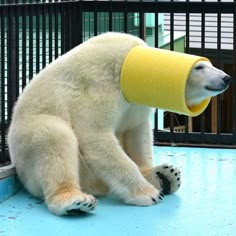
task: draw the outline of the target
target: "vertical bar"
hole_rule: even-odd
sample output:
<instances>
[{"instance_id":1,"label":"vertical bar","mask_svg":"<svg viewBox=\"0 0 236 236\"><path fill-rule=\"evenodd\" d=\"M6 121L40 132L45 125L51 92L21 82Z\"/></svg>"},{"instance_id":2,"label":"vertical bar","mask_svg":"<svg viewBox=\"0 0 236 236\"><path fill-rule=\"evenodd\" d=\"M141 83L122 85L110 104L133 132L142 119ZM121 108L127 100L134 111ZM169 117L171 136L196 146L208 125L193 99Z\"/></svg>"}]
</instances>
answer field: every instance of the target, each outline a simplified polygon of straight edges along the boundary
<instances>
[{"instance_id":1,"label":"vertical bar","mask_svg":"<svg viewBox=\"0 0 236 236\"><path fill-rule=\"evenodd\" d=\"M76 45L77 31L76 33L77 29L77 26L78 22L76 22L76 12L75 5L76 4L72 3L71 10L71 17L70 28L71 40L71 44L70 49L72 48Z\"/></svg>"},{"instance_id":2,"label":"vertical bar","mask_svg":"<svg viewBox=\"0 0 236 236\"><path fill-rule=\"evenodd\" d=\"M79 22L78 29L78 37L77 44L81 44L83 41L83 15L82 6L80 2L79 2L77 6L77 10L76 12L77 14L76 21Z\"/></svg>"},{"instance_id":3,"label":"vertical bar","mask_svg":"<svg viewBox=\"0 0 236 236\"><path fill-rule=\"evenodd\" d=\"M158 8L158 0L155 0L155 39L154 43L156 48L158 48L159 44L159 19L158 15L159 17Z\"/></svg>"},{"instance_id":4,"label":"vertical bar","mask_svg":"<svg viewBox=\"0 0 236 236\"><path fill-rule=\"evenodd\" d=\"M233 29L233 69L233 78L234 76L232 83L232 90L233 88L232 97L233 95L232 100L232 134L233 132L232 143L234 145L236 145L236 6L234 3L234 7L233 22L234 20Z\"/></svg>"},{"instance_id":5,"label":"vertical bar","mask_svg":"<svg viewBox=\"0 0 236 236\"><path fill-rule=\"evenodd\" d=\"M142 6L143 4L143 0L139 0L141 1L138 3L140 3L139 16L139 37L143 39L144 40L146 40L146 36L145 21L145 12L144 14Z\"/></svg>"},{"instance_id":6,"label":"vertical bar","mask_svg":"<svg viewBox=\"0 0 236 236\"><path fill-rule=\"evenodd\" d=\"M29 80L31 80L33 76L33 70L34 72L33 63L33 44L34 46L33 41L33 20L32 5L29 5L29 59L28 63L29 67L28 65L29 73Z\"/></svg>"},{"instance_id":7,"label":"vertical bar","mask_svg":"<svg viewBox=\"0 0 236 236\"><path fill-rule=\"evenodd\" d=\"M185 53L189 53L190 45L190 21L189 4L189 0L186 0L186 6L187 4L186 10L187 8L185 16L186 20L185 25L185 35L186 33L185 40ZM193 131L192 130L192 126L189 130L189 126L192 125L192 122L190 122L192 118L187 116L185 116L185 142L189 143L189 132Z\"/></svg>"},{"instance_id":8,"label":"vertical bar","mask_svg":"<svg viewBox=\"0 0 236 236\"><path fill-rule=\"evenodd\" d=\"M72 48L73 42L73 36L72 32L73 28L72 23L73 25L73 9L71 5L72 4L66 4L67 8L66 6L67 12L66 10L67 16L66 20L65 18L66 23L65 34L65 38L66 52L70 50Z\"/></svg>"},{"instance_id":9,"label":"vertical bar","mask_svg":"<svg viewBox=\"0 0 236 236\"><path fill-rule=\"evenodd\" d=\"M1 42L1 59L2 57L1 64L1 87L0 85L1 91L1 131L0 150L1 154L0 159L0 164L3 163L5 163L6 159L5 152L5 144L6 146L5 139L5 132L6 130L5 117L5 75L5 32L6 31L5 24L6 24L4 14L5 16L5 13L4 8L0 8L0 18L1 26L0 24Z\"/></svg>"},{"instance_id":10,"label":"vertical bar","mask_svg":"<svg viewBox=\"0 0 236 236\"><path fill-rule=\"evenodd\" d=\"M155 0L155 37L154 35L155 39L154 44L157 49L159 45L159 20L158 13L159 15L158 10L158 0ZM154 141L157 142L158 142L158 125L159 127L158 119L158 109L155 109L154 118Z\"/></svg>"},{"instance_id":11,"label":"vertical bar","mask_svg":"<svg viewBox=\"0 0 236 236\"><path fill-rule=\"evenodd\" d=\"M62 4L59 9L60 14L61 18L61 54L64 54L65 50L64 44L65 46L64 39L65 23L64 15L65 9L64 11L65 7L64 4Z\"/></svg>"},{"instance_id":12,"label":"vertical bar","mask_svg":"<svg viewBox=\"0 0 236 236\"><path fill-rule=\"evenodd\" d=\"M113 26L112 19L113 13L112 0L108 0L110 1L109 14L109 31L112 31L113 30Z\"/></svg>"},{"instance_id":13,"label":"vertical bar","mask_svg":"<svg viewBox=\"0 0 236 236\"><path fill-rule=\"evenodd\" d=\"M6 20L7 28L6 26L7 30L7 123L9 119L9 117L10 111L9 111L12 98L11 89L11 83L12 79L11 79L13 71L8 69L11 67L11 59L12 49L13 45L11 45L12 41L12 28L13 26L11 14L13 14L10 12L11 8L9 7L7 10L6 15L7 13L6 17L7 21Z\"/></svg>"},{"instance_id":14,"label":"vertical bar","mask_svg":"<svg viewBox=\"0 0 236 236\"><path fill-rule=\"evenodd\" d=\"M20 8L17 8L17 47L18 53L17 58L18 62L18 66L17 71L18 69L17 75L18 89L18 93L21 93L22 91L22 12Z\"/></svg>"},{"instance_id":15,"label":"vertical bar","mask_svg":"<svg viewBox=\"0 0 236 236\"><path fill-rule=\"evenodd\" d=\"M42 67L43 69L46 65L46 47L47 49L46 40L46 18L47 16L45 12L46 12L45 7L45 5L42 5L41 12L42 10Z\"/></svg>"},{"instance_id":16,"label":"vertical bar","mask_svg":"<svg viewBox=\"0 0 236 236\"><path fill-rule=\"evenodd\" d=\"M128 19L127 4L127 0L125 0L124 5L124 27L123 25L124 29L123 27L125 33L128 33Z\"/></svg>"},{"instance_id":17,"label":"vertical bar","mask_svg":"<svg viewBox=\"0 0 236 236\"><path fill-rule=\"evenodd\" d=\"M55 4L54 7L53 11L54 21L54 57L57 58L58 56L58 48L59 46L58 41L59 39L58 40L59 36L58 38L59 33L59 29L58 25L59 27L58 23L59 24L58 20L59 16L58 4Z\"/></svg>"},{"instance_id":18,"label":"vertical bar","mask_svg":"<svg viewBox=\"0 0 236 236\"><path fill-rule=\"evenodd\" d=\"M186 28L185 26L186 32L186 37L185 48L185 52L188 53L189 53L190 43L190 20L189 5L189 0L186 0L186 6L187 4L186 10L187 8L186 15Z\"/></svg>"},{"instance_id":19,"label":"vertical bar","mask_svg":"<svg viewBox=\"0 0 236 236\"><path fill-rule=\"evenodd\" d=\"M220 7L218 7L217 14L217 64L220 69L221 61L221 27L221 12ZM221 95L218 95L217 98L217 143L220 144L221 140L221 132L222 128L221 121ZM220 2L220 0L217 1ZM221 5L217 5L219 6Z\"/></svg>"},{"instance_id":20,"label":"vertical bar","mask_svg":"<svg viewBox=\"0 0 236 236\"><path fill-rule=\"evenodd\" d=\"M203 8L201 15L201 52L202 56L205 56L205 10L204 3L205 5L205 0L202 0ZM206 120L205 114L205 110L200 116L200 125L201 141L203 143L205 143L205 135L204 137L205 129L205 118Z\"/></svg>"},{"instance_id":21,"label":"vertical bar","mask_svg":"<svg viewBox=\"0 0 236 236\"><path fill-rule=\"evenodd\" d=\"M154 116L154 133L153 131L154 137L154 142L158 142L158 109L155 109Z\"/></svg>"},{"instance_id":22,"label":"vertical bar","mask_svg":"<svg viewBox=\"0 0 236 236\"><path fill-rule=\"evenodd\" d=\"M94 36L98 35L98 19L97 4L97 0L92 1L94 2L94 27L93 32L94 30Z\"/></svg>"},{"instance_id":23,"label":"vertical bar","mask_svg":"<svg viewBox=\"0 0 236 236\"><path fill-rule=\"evenodd\" d=\"M174 51L174 11L172 6L171 5L170 20L170 50L173 51ZM171 0L171 2L174 2L174 0Z\"/></svg>"},{"instance_id":24,"label":"vertical bar","mask_svg":"<svg viewBox=\"0 0 236 236\"><path fill-rule=\"evenodd\" d=\"M7 52L8 56L7 67L7 111L8 109L7 115L8 113L7 118L8 122L10 122L12 111L12 109L16 100L17 94L17 66L17 55L16 53L17 49L17 44L16 39L17 41L16 34L16 7L9 7L8 10L7 14L8 22L8 29Z\"/></svg>"},{"instance_id":25,"label":"vertical bar","mask_svg":"<svg viewBox=\"0 0 236 236\"><path fill-rule=\"evenodd\" d=\"M170 142L173 143L174 141L173 132L174 134L174 113L170 112L169 111L170 117Z\"/></svg>"},{"instance_id":26,"label":"vertical bar","mask_svg":"<svg viewBox=\"0 0 236 236\"><path fill-rule=\"evenodd\" d=\"M48 55L49 53L49 62L48 60L49 64L52 60L53 52L52 40L53 42L52 37L52 33L53 35L52 30L52 7L53 7L51 4L47 6L48 8L48 39L49 51Z\"/></svg>"},{"instance_id":27,"label":"vertical bar","mask_svg":"<svg viewBox=\"0 0 236 236\"><path fill-rule=\"evenodd\" d=\"M174 51L174 13L173 8L171 5L170 20L170 50L173 51ZM171 135L170 140L171 138L171 143L175 142L174 141L173 139L174 127L174 115L171 111L170 113L170 131ZM175 0L171 0L171 3L175 2L173 1Z\"/></svg>"},{"instance_id":28,"label":"vertical bar","mask_svg":"<svg viewBox=\"0 0 236 236\"><path fill-rule=\"evenodd\" d=\"M76 46L81 43L82 43L83 39L83 21L82 19L83 15L81 10L81 6L80 2L76 3L73 3L72 7L71 8L72 12L71 17L70 27L71 43L70 49Z\"/></svg>"},{"instance_id":29,"label":"vertical bar","mask_svg":"<svg viewBox=\"0 0 236 236\"><path fill-rule=\"evenodd\" d=\"M27 29L26 24L26 12L28 8L29 7L24 6L22 10L22 60L21 58L22 62L22 90L26 85L26 27Z\"/></svg>"},{"instance_id":30,"label":"vertical bar","mask_svg":"<svg viewBox=\"0 0 236 236\"><path fill-rule=\"evenodd\" d=\"M16 8L16 24L15 22L16 26L16 99L18 98L19 94L19 15L18 8Z\"/></svg>"},{"instance_id":31,"label":"vertical bar","mask_svg":"<svg viewBox=\"0 0 236 236\"><path fill-rule=\"evenodd\" d=\"M36 30L35 28L36 32L36 72L37 74L40 70L40 11L39 6L36 6Z\"/></svg>"},{"instance_id":32,"label":"vertical bar","mask_svg":"<svg viewBox=\"0 0 236 236\"><path fill-rule=\"evenodd\" d=\"M201 15L201 52L202 56L205 56L205 8L204 6L205 0L202 0L203 8Z\"/></svg>"},{"instance_id":33,"label":"vertical bar","mask_svg":"<svg viewBox=\"0 0 236 236\"><path fill-rule=\"evenodd\" d=\"M65 52L67 52L69 50L71 42L71 33L70 29L71 15L71 10L68 4L65 4L65 8L63 10L65 11L64 14L65 27L64 28L64 38L65 48Z\"/></svg>"},{"instance_id":34,"label":"vertical bar","mask_svg":"<svg viewBox=\"0 0 236 236\"><path fill-rule=\"evenodd\" d=\"M69 43L67 51L71 49L75 44L76 37L76 33L72 31L78 30L76 29L78 22L76 22L76 26L74 25L75 21L75 8L74 3L70 3L72 4L68 5L68 9L69 21L67 22L68 32L67 30L69 37Z\"/></svg>"}]
</instances>

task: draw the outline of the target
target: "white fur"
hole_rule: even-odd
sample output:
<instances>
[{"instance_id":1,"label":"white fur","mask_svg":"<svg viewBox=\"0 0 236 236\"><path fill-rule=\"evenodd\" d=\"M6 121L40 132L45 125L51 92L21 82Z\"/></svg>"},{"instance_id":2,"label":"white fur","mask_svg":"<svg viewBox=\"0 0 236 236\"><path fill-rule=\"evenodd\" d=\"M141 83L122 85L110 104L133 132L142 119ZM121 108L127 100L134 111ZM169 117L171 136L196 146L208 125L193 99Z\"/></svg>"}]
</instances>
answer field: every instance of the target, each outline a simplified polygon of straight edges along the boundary
<instances>
[{"instance_id":1,"label":"white fur","mask_svg":"<svg viewBox=\"0 0 236 236\"><path fill-rule=\"evenodd\" d=\"M230 81L224 81L224 78L229 77L227 74L211 65L209 62L202 61L197 63L196 64L193 68L186 85L186 99L187 103L189 106L196 105L202 102L205 98L215 96L221 93L227 89ZM196 68L200 68L201 69L196 69Z\"/></svg>"},{"instance_id":2,"label":"white fur","mask_svg":"<svg viewBox=\"0 0 236 236\"><path fill-rule=\"evenodd\" d=\"M143 41L133 36L117 33L108 33L93 38L78 46L56 60L39 73L24 90L15 107L9 132L8 140L11 157L16 166L18 175L27 190L35 196L45 199L50 211L58 215L70 213L77 213L76 210L87 211L93 210L96 206L96 199L90 194L97 195L111 194L122 199L126 203L144 206L156 204L162 199L160 193L163 189L162 182L155 173L162 173L170 182L170 193L177 191L180 185L180 174L178 169L167 166L153 167L152 150L152 135L149 117L152 109L146 107L127 103L123 97L119 85L119 77L122 64L129 50L138 45L146 45ZM201 76L202 82L197 85L189 85L190 90L187 96L191 96L193 87L198 86L201 90L203 82L212 76L210 71ZM191 77L194 81L200 76L196 73ZM197 101L199 96L195 95Z\"/></svg>"}]
</instances>

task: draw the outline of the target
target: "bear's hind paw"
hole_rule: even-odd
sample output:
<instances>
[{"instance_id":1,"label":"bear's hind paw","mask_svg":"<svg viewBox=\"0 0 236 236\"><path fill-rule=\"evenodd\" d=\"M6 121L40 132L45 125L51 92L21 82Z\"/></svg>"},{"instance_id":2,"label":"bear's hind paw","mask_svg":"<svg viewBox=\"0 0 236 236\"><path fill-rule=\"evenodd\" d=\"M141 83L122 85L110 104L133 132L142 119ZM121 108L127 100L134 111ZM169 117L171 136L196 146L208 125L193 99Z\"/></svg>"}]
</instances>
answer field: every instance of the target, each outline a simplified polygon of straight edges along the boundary
<instances>
[{"instance_id":1,"label":"bear's hind paw","mask_svg":"<svg viewBox=\"0 0 236 236\"><path fill-rule=\"evenodd\" d=\"M177 191L179 188L181 184L181 173L178 168L174 168L174 167L170 165L164 164L165 165L158 166L156 170L156 175L159 179L161 184L162 192L164 195L169 194Z\"/></svg>"}]
</instances>

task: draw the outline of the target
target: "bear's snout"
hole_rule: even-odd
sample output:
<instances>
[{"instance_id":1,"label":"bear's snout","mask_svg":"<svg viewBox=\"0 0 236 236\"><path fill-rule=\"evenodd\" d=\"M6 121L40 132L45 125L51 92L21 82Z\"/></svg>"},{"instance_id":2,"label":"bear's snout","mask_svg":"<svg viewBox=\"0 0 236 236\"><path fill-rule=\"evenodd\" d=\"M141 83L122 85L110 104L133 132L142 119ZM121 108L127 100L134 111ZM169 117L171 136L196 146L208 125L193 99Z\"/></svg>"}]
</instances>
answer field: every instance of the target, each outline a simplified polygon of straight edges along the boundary
<instances>
[{"instance_id":1,"label":"bear's snout","mask_svg":"<svg viewBox=\"0 0 236 236\"><path fill-rule=\"evenodd\" d=\"M226 75L223 79L224 82L227 87L230 83L232 79L229 75Z\"/></svg>"}]
</instances>

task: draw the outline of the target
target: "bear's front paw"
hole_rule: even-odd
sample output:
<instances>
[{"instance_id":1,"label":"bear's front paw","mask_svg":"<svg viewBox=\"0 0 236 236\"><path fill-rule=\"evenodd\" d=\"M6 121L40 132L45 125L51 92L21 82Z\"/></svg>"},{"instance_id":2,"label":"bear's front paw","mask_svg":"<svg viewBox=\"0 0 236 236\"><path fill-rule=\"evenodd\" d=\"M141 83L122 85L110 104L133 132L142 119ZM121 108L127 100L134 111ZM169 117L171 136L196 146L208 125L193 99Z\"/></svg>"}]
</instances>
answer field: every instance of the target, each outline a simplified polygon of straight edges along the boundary
<instances>
[{"instance_id":1,"label":"bear's front paw","mask_svg":"<svg viewBox=\"0 0 236 236\"><path fill-rule=\"evenodd\" d=\"M94 210L97 204L97 202L95 198L91 196L92 197L82 200L78 200L76 201L67 208L64 214L72 215L73 214L77 214L83 212L88 212Z\"/></svg>"},{"instance_id":2,"label":"bear's front paw","mask_svg":"<svg viewBox=\"0 0 236 236\"><path fill-rule=\"evenodd\" d=\"M165 165L158 166L155 170L155 171L157 178L159 178L162 191L163 194L169 194L177 191L179 188L181 184L181 173L178 168L174 168L174 167L170 165L164 164Z\"/></svg>"},{"instance_id":3,"label":"bear's front paw","mask_svg":"<svg viewBox=\"0 0 236 236\"><path fill-rule=\"evenodd\" d=\"M145 187L139 192L135 194L134 194L125 200L125 202L132 205L143 206L148 206L153 205L158 203L163 199L164 195L158 190L152 186L149 186Z\"/></svg>"},{"instance_id":4,"label":"bear's front paw","mask_svg":"<svg viewBox=\"0 0 236 236\"><path fill-rule=\"evenodd\" d=\"M58 215L72 215L79 214L82 212L89 212L95 209L97 204L97 200L91 195L80 192L76 194L67 192L66 193L62 193L59 195L54 196L52 200L47 202L49 210L55 214Z\"/></svg>"}]
</instances>

